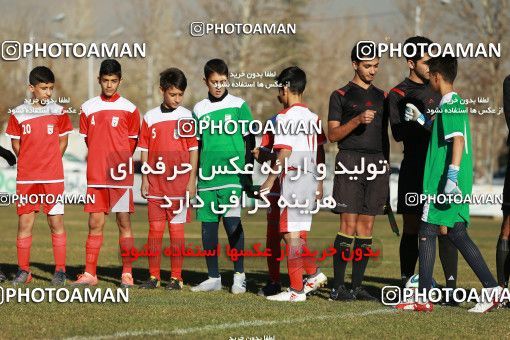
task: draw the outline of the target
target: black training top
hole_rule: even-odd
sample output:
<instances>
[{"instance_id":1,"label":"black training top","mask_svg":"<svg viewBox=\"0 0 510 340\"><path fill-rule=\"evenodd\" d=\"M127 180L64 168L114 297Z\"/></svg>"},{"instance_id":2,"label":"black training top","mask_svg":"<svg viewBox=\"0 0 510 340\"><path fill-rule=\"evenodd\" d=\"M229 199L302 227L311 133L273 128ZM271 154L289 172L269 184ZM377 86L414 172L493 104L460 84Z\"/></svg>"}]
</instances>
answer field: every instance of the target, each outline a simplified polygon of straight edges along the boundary
<instances>
[{"instance_id":1,"label":"black training top","mask_svg":"<svg viewBox=\"0 0 510 340\"><path fill-rule=\"evenodd\" d=\"M441 99L441 95L433 90L426 84L422 84L412 81L408 78L404 78L406 79L390 90L387 99L387 108L394 139L399 142L402 141L404 146L404 157L409 157L425 159L431 132L426 128L415 122L410 122L404 120L406 104L412 103L429 119L436 117L428 112L430 110L435 110L438 106Z\"/></svg>"},{"instance_id":2,"label":"black training top","mask_svg":"<svg viewBox=\"0 0 510 340\"><path fill-rule=\"evenodd\" d=\"M505 79L503 83L503 108L505 115L507 126L510 131L510 75L508 75ZM507 145L509 145L510 147L510 135L509 133L507 140Z\"/></svg>"},{"instance_id":3,"label":"black training top","mask_svg":"<svg viewBox=\"0 0 510 340\"><path fill-rule=\"evenodd\" d=\"M338 121L343 125L363 112L368 109L376 111L373 121L369 124L361 124L342 140L338 141L338 146L339 150L349 150L367 153L378 153L383 152L387 158L388 151L387 124L388 119L384 111L384 104L386 93L372 84L366 89L350 81L347 85L333 92L330 97L328 121Z\"/></svg>"}]
</instances>

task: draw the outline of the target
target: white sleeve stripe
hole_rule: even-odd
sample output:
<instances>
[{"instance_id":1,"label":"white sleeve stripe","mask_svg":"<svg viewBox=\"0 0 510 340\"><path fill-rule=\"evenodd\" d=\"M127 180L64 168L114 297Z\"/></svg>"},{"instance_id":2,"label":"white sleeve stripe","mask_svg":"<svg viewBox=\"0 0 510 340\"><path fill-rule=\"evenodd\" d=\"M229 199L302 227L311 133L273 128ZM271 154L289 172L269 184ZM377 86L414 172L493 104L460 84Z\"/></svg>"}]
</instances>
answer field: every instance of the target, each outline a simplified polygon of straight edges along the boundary
<instances>
[{"instance_id":1,"label":"white sleeve stripe","mask_svg":"<svg viewBox=\"0 0 510 340\"><path fill-rule=\"evenodd\" d=\"M453 132L445 136L445 140L450 139L455 136L463 136L465 135L461 132Z\"/></svg>"},{"instance_id":2,"label":"white sleeve stripe","mask_svg":"<svg viewBox=\"0 0 510 340\"><path fill-rule=\"evenodd\" d=\"M198 150L198 146L193 146L195 147L191 147L187 150L189 151L196 150Z\"/></svg>"},{"instance_id":3,"label":"white sleeve stripe","mask_svg":"<svg viewBox=\"0 0 510 340\"><path fill-rule=\"evenodd\" d=\"M148 151L148 149L146 148L140 147L136 147L141 151Z\"/></svg>"},{"instance_id":4,"label":"white sleeve stripe","mask_svg":"<svg viewBox=\"0 0 510 340\"><path fill-rule=\"evenodd\" d=\"M12 139L20 139L20 136L12 135L6 133L6 136L11 138Z\"/></svg>"},{"instance_id":5,"label":"white sleeve stripe","mask_svg":"<svg viewBox=\"0 0 510 340\"><path fill-rule=\"evenodd\" d=\"M134 136L129 136L127 137L137 139L138 137L138 135L132 135Z\"/></svg>"}]
</instances>

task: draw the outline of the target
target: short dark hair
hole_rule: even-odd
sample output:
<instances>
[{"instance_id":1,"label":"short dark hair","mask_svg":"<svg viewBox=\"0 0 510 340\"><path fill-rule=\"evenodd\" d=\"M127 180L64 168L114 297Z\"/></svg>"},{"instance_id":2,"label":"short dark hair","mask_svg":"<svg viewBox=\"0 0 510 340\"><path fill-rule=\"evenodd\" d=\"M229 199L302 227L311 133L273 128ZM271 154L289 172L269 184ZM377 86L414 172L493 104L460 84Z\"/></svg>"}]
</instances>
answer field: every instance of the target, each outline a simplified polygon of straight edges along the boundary
<instances>
[{"instance_id":1,"label":"short dark hair","mask_svg":"<svg viewBox=\"0 0 510 340\"><path fill-rule=\"evenodd\" d=\"M228 67L226 63L221 59L211 59L205 64L204 69L204 75L207 80L212 73L217 73L220 75L226 75L228 78L229 74Z\"/></svg>"},{"instance_id":2,"label":"short dark hair","mask_svg":"<svg viewBox=\"0 0 510 340\"><path fill-rule=\"evenodd\" d=\"M187 86L187 80L184 73L180 69L176 68L169 68L160 73L160 87L165 91L170 88L174 87L182 91L185 91Z\"/></svg>"},{"instance_id":3,"label":"short dark hair","mask_svg":"<svg viewBox=\"0 0 510 340\"><path fill-rule=\"evenodd\" d=\"M55 77L53 73L48 67L42 66L38 66L31 70L31 71L29 75L29 81L30 85L34 86L40 83L54 83L55 81Z\"/></svg>"},{"instance_id":4,"label":"short dark hair","mask_svg":"<svg viewBox=\"0 0 510 340\"><path fill-rule=\"evenodd\" d=\"M116 75L120 78L122 78L122 74L121 67L120 63L116 60L112 59L107 59L103 61L102 62L100 66L99 74L99 78L100 77L104 75Z\"/></svg>"},{"instance_id":5,"label":"short dark hair","mask_svg":"<svg viewBox=\"0 0 510 340\"><path fill-rule=\"evenodd\" d=\"M456 57L448 56L441 56L432 58L427 61L427 65L429 66L429 73L437 73L441 75L445 81L449 83L453 83L455 79L457 74L458 63Z\"/></svg>"},{"instance_id":6,"label":"short dark hair","mask_svg":"<svg viewBox=\"0 0 510 340\"><path fill-rule=\"evenodd\" d=\"M283 86L287 86L290 91L295 94L301 94L304 92L306 85L306 74L303 70L296 66L292 66L285 69L276 77L276 81Z\"/></svg>"},{"instance_id":7,"label":"short dark hair","mask_svg":"<svg viewBox=\"0 0 510 340\"><path fill-rule=\"evenodd\" d=\"M426 52L428 48L429 45L433 43L431 40L425 37L421 36L414 36L409 38L404 42L403 46L403 50L406 51L406 45L413 45L417 48L412 50L417 52L411 56L411 55L407 54L406 56L406 60L412 60L415 64L419 59L423 58L423 54L419 53L423 50L421 46L424 46L423 51Z\"/></svg>"},{"instance_id":8,"label":"short dark hair","mask_svg":"<svg viewBox=\"0 0 510 340\"><path fill-rule=\"evenodd\" d=\"M366 58L365 60L369 60L373 59L378 58L378 51L376 46L375 43L366 41L368 42L358 42L353 48L351 52L351 61L359 63L359 62L363 61L365 61L359 58L361 57ZM368 50L364 48L364 47L368 47ZM371 58L374 57L376 58Z\"/></svg>"}]
</instances>

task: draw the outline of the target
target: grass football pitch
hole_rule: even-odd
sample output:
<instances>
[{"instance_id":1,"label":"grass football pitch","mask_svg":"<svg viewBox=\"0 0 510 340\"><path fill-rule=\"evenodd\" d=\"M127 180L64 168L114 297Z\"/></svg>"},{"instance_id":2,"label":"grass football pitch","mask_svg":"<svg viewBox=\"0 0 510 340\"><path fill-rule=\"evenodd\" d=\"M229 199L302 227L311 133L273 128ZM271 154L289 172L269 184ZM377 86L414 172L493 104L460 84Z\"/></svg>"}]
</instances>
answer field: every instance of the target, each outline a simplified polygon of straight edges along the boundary
<instances>
[{"instance_id":1,"label":"grass football pitch","mask_svg":"<svg viewBox=\"0 0 510 340\"><path fill-rule=\"evenodd\" d=\"M257 295L257 290L268 280L265 258L245 258L245 266L248 282L248 293L235 296L229 293L233 272L232 263L222 256L220 263L223 285L223 291L208 293L192 293L189 288L207 277L204 258L186 258L183 265L184 291L170 292L161 288L149 291L129 289L129 303L19 303L11 302L0 305L0 338L73 338L77 339L144 338L152 336L164 338L262 339L321 338L327 339L350 338L510 338L510 309L505 308L483 315L474 315L467 312L468 304L457 307L436 307L432 313L399 312L375 302L347 302L328 301L330 287L325 287L302 303L281 303L267 301ZM377 218L374 230L374 247L382 250L380 257L369 263L364 283L372 294L379 296L381 287L399 284L399 238L392 233L384 215ZM73 280L83 269L87 231L87 217L81 206L66 206L65 222L68 237L67 272ZM44 215L38 214L34 231L31 258L31 269L35 278L30 287L48 287L53 273L53 260L50 234ZM113 215L108 217L98 266L99 288L115 288L119 285L121 270L118 243L118 232ZM17 218L14 207L0 207L0 264L10 279L16 271L16 238ZM499 230L499 220L474 218L469 233L480 248L491 269L495 275L495 246ZM332 243L338 228L339 217L328 212L316 214L309 237L312 248L321 249ZM264 212L243 216L247 248L264 241L266 227ZM148 229L146 206L137 205L132 221L137 247L144 244ZM460 255L458 286L481 288L480 284ZM201 245L199 223L193 222L185 228L187 244ZM142 258L135 263L134 272L135 282L147 279L147 260ZM332 260L329 256L320 266L332 282ZM162 257L162 278L165 284L169 277L169 258ZM434 277L439 284L445 284L441 266L437 257ZM284 286L289 286L284 261L282 267ZM226 245L226 233L220 228L221 244ZM346 280L350 282L351 265L348 265ZM168 245L168 230L163 241ZM3 283L2 288L11 287L10 283Z\"/></svg>"}]
</instances>

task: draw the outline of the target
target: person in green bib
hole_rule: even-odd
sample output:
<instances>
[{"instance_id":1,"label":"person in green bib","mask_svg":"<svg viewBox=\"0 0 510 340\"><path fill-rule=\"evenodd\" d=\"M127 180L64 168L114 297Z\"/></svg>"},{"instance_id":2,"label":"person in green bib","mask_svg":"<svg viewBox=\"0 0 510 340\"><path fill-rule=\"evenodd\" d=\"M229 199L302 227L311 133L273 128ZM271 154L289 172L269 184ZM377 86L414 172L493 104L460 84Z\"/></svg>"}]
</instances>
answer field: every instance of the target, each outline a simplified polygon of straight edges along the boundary
<instances>
[{"instance_id":1,"label":"person in green bib","mask_svg":"<svg viewBox=\"0 0 510 340\"><path fill-rule=\"evenodd\" d=\"M441 94L440 109L434 121L426 159L423 184L423 193L428 196L423 209L422 222L419 232L419 292L428 292L432 287L432 279L436 250L436 240L441 225L448 227L447 236L459 251L481 282L484 288L496 289L494 300L479 302L468 311L480 313L488 312L498 306L498 298L502 288L498 286L479 250L467 233L467 227L470 221L468 197L472 192L473 167L469 116L460 96L454 91L453 84L457 74L457 59L449 56L442 56L429 59L430 87ZM419 301L406 302L396 305L398 309L421 311L431 311L434 307L426 298ZM415 121L427 119L415 106L408 106L406 115Z\"/></svg>"},{"instance_id":2,"label":"person in green bib","mask_svg":"<svg viewBox=\"0 0 510 340\"><path fill-rule=\"evenodd\" d=\"M253 164L254 159L251 151L255 146L255 136L249 132L248 124L253 120L250 109L244 100L229 93L227 89L229 72L226 63L220 59L212 59L207 62L204 68L204 81L208 89L208 97L195 105L193 112L196 123L196 134L199 141L199 157L198 196L204 202L203 206L197 209L197 219L202 222L202 240L204 250L214 251L218 249L218 231L220 218L222 219L228 238L230 247L242 252L244 248L244 233L240 218L241 214L240 198L244 189L250 195L253 188L251 175L239 173L239 169L244 170L246 164ZM190 290L194 291L214 291L221 290L221 278L218 267L218 254L206 257L209 278ZM238 294L246 292L246 282L242 255L234 263L234 275L231 293ZM237 200L238 204L230 203Z\"/></svg>"}]
</instances>

